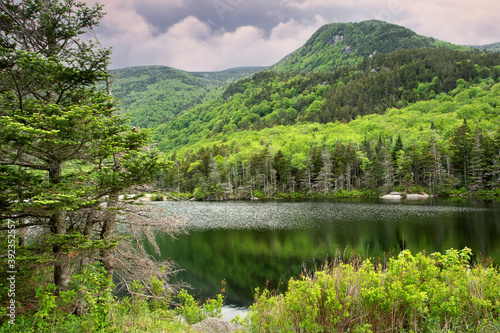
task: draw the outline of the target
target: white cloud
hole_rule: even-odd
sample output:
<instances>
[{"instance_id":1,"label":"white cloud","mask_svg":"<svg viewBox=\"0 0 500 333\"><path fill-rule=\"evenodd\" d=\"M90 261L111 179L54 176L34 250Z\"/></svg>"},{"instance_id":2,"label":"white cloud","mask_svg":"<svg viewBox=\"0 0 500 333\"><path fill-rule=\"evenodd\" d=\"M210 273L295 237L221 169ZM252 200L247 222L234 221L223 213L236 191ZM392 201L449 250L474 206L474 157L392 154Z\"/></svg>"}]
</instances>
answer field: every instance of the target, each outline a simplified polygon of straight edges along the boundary
<instances>
[{"instance_id":1,"label":"white cloud","mask_svg":"<svg viewBox=\"0 0 500 333\"><path fill-rule=\"evenodd\" d=\"M292 20L279 24L273 28L269 34L262 30L253 26L242 26L233 31L213 30L210 25L191 16L184 19L172 26L163 34L153 34L152 29L145 24L126 26L121 26L122 32L102 41L106 45L113 45L114 51L114 62L113 67L123 67L131 64L138 65L151 65L160 64L191 71L223 70L232 67L261 65L265 66L273 64L302 45L326 21L318 15L313 23L305 24ZM112 20L106 22L106 25L116 23Z\"/></svg>"},{"instance_id":2,"label":"white cloud","mask_svg":"<svg viewBox=\"0 0 500 333\"><path fill-rule=\"evenodd\" d=\"M307 26L292 20L288 22L279 24L271 30L270 34L267 38L265 32L253 26L243 26L231 32L222 32L212 31L209 39L205 33L202 38L180 39L173 39L170 30L162 37L162 41L168 41L172 47L169 59L170 65L177 68L193 70L220 70L238 66L271 65L302 45L324 21L319 15L315 23ZM205 32L208 25L201 25L199 21L197 26Z\"/></svg>"},{"instance_id":3,"label":"white cloud","mask_svg":"<svg viewBox=\"0 0 500 333\"><path fill-rule=\"evenodd\" d=\"M500 10L500 3L496 0L477 0L473 2L463 0L459 1L451 0L445 0L437 2L432 0L422 0L418 2L406 0L401 0L401 5L404 12L404 17L396 22L409 28L420 34L437 38L457 44L486 44L500 41L499 33L500 29L500 22L498 19L498 13Z\"/></svg>"}]
</instances>

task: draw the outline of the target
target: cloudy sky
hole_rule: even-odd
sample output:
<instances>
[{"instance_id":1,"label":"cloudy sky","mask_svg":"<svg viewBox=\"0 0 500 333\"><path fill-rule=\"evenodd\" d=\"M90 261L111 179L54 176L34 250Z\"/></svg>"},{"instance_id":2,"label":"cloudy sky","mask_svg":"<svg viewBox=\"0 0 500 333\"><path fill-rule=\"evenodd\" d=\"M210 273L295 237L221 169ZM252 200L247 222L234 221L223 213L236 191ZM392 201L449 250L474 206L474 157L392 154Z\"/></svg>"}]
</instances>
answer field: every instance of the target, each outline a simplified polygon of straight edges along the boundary
<instances>
[{"instance_id":1,"label":"cloudy sky","mask_svg":"<svg viewBox=\"0 0 500 333\"><path fill-rule=\"evenodd\" d=\"M107 14L96 31L99 39L104 46L113 47L112 68L145 65L165 65L189 71L211 71L243 66L264 66L271 65L301 46L323 24L335 22L357 22L370 19L377 19L405 26L420 34L437 38L457 44L487 44L500 41L500 21L497 16L500 11L500 1L496 0L336 0L99 0Z\"/></svg>"}]
</instances>

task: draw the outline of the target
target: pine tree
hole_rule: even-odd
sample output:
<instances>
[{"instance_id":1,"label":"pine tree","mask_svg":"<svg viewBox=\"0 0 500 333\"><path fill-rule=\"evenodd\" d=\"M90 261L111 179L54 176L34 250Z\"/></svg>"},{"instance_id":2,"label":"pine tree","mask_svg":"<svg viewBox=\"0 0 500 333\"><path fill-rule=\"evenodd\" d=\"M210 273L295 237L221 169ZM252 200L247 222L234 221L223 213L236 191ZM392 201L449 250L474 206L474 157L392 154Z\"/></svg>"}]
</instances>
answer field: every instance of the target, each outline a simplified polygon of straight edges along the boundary
<instances>
[{"instance_id":1,"label":"pine tree","mask_svg":"<svg viewBox=\"0 0 500 333\"><path fill-rule=\"evenodd\" d=\"M400 135L399 134L392 150L391 156L394 163L397 161L400 151L403 150L403 145L402 140Z\"/></svg>"},{"instance_id":2,"label":"pine tree","mask_svg":"<svg viewBox=\"0 0 500 333\"><path fill-rule=\"evenodd\" d=\"M110 249L116 240L113 234L118 192L131 186L149 181L160 166L158 153L141 149L149 142L149 132L136 130L127 125L127 120L117 115L108 92L96 90L96 84L108 81L107 67L111 51L99 47L96 40L82 40L80 36L91 31L103 16L102 7L98 5L89 8L83 3L72 0L29 0L23 1L1 0L0 5L2 11L0 30L1 44L0 55L0 167L2 174L0 181L2 207L0 217L3 227L7 220L15 220L20 228L39 226L46 229L50 235L44 244L46 253L54 264L54 280L60 291L66 289L71 277L73 261L71 254L82 250L81 244L93 243L94 250L88 253L89 258L99 256L109 274L113 274L114 262ZM109 210L102 211L106 204Z\"/></svg>"}]
</instances>

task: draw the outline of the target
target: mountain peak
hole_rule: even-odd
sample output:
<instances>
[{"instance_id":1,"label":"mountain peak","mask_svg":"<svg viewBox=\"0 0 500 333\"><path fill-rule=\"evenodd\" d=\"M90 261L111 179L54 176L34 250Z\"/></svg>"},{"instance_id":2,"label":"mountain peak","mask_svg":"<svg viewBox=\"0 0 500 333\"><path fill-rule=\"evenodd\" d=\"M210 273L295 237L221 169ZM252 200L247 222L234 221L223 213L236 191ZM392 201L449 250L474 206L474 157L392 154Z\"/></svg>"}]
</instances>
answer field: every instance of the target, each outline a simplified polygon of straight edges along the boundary
<instances>
[{"instance_id":1,"label":"mountain peak","mask_svg":"<svg viewBox=\"0 0 500 333\"><path fill-rule=\"evenodd\" d=\"M451 44L429 37L422 36L405 27L377 20L370 20L361 22L347 23L333 23L324 25L317 30L303 46L274 65L271 69L282 72L291 71L318 71L333 70L341 66L356 64L369 57L379 53L388 53L402 49L437 47Z\"/></svg>"}]
</instances>

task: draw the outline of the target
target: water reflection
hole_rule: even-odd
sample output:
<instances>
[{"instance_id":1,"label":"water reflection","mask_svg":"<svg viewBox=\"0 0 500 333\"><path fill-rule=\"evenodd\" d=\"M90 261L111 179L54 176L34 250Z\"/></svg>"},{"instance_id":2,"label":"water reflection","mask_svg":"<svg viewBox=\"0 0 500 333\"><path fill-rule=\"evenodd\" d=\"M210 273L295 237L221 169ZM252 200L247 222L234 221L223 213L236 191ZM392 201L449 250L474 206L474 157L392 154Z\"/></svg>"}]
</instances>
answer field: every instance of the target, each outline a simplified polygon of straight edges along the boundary
<instances>
[{"instance_id":1,"label":"water reflection","mask_svg":"<svg viewBox=\"0 0 500 333\"><path fill-rule=\"evenodd\" d=\"M212 296L220 291L222 279L226 280L228 293L228 304L247 305L251 303L253 290L257 287L284 288L283 283L291 277L300 275L304 265L310 268L321 264L325 259L334 255L336 251L347 252L354 251L370 257L382 257L385 251L407 248L414 252L422 251L433 252L453 248L471 247L476 254L480 253L500 259L500 245L497 241L500 231L500 207L498 203L468 200L464 201L438 200L434 199L421 202L386 202L376 199L354 199L350 200L283 201L198 202L157 202L170 215L189 216L189 234L173 241L168 238L160 238L161 248L165 258L171 258L187 271L180 277L196 288L195 294L202 296Z\"/></svg>"}]
</instances>

